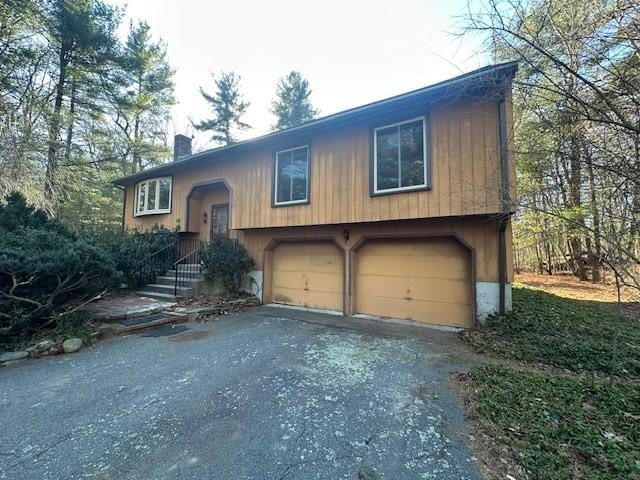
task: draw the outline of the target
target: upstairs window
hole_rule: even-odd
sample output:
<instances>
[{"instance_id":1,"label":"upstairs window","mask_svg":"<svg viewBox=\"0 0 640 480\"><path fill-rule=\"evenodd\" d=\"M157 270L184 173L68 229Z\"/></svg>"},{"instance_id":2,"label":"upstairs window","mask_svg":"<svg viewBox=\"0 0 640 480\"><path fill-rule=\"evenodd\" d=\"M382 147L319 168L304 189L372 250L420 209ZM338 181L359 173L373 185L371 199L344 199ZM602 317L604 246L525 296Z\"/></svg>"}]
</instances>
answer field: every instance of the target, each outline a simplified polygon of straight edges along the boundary
<instances>
[{"instance_id":1,"label":"upstairs window","mask_svg":"<svg viewBox=\"0 0 640 480\"><path fill-rule=\"evenodd\" d=\"M137 184L135 192L135 215L144 215L170 213L172 186L172 177L164 177L146 180Z\"/></svg>"},{"instance_id":2,"label":"upstairs window","mask_svg":"<svg viewBox=\"0 0 640 480\"><path fill-rule=\"evenodd\" d=\"M427 187L427 150L426 121L425 116L410 120L380 127L374 129L374 146L373 165L374 173L373 180L374 194L423 189Z\"/></svg>"},{"instance_id":3,"label":"upstairs window","mask_svg":"<svg viewBox=\"0 0 640 480\"><path fill-rule=\"evenodd\" d=\"M278 206L305 203L309 201L309 150L308 145L275 152L274 199L274 205Z\"/></svg>"}]
</instances>

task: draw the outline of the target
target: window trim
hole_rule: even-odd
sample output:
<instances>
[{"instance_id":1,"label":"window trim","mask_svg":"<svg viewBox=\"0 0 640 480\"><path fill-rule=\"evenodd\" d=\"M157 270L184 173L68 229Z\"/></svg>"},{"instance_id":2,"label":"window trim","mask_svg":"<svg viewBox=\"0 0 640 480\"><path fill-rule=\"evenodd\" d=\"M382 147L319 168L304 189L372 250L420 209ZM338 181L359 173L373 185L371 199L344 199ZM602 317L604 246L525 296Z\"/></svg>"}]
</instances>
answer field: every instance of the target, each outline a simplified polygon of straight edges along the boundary
<instances>
[{"instance_id":1,"label":"window trim","mask_svg":"<svg viewBox=\"0 0 640 480\"><path fill-rule=\"evenodd\" d=\"M277 150L274 150L273 155L272 203L272 207L291 206L309 204L310 202L310 183L311 181L310 176L311 170L310 166L311 162L311 151L310 144L309 143ZM278 184L278 154L296 150L306 147L307 153L306 184L306 192L305 199L281 202L277 202Z\"/></svg>"},{"instance_id":2,"label":"window trim","mask_svg":"<svg viewBox=\"0 0 640 480\"><path fill-rule=\"evenodd\" d=\"M134 200L133 205L134 213L134 217L150 215L167 214L171 213L173 194L173 176L164 176L162 177L156 177L143 180L135 184L134 189ZM152 210L138 210L141 185L146 185L145 207L147 206L149 201L148 188L149 183L155 181L157 186L156 189L156 197L157 205L159 205L160 197L160 182L163 180L169 180L169 203L168 208L156 208Z\"/></svg>"},{"instance_id":3,"label":"window trim","mask_svg":"<svg viewBox=\"0 0 640 480\"><path fill-rule=\"evenodd\" d=\"M378 196L392 194L427 190L431 189L431 159L430 155L431 147L430 122L429 115L425 114L420 116L387 124L372 126L370 138L370 196ZM406 124L415 122L421 119L423 126L423 147L424 169L424 181L422 184L405 187L397 187L388 189L378 190L377 181L377 131Z\"/></svg>"}]
</instances>

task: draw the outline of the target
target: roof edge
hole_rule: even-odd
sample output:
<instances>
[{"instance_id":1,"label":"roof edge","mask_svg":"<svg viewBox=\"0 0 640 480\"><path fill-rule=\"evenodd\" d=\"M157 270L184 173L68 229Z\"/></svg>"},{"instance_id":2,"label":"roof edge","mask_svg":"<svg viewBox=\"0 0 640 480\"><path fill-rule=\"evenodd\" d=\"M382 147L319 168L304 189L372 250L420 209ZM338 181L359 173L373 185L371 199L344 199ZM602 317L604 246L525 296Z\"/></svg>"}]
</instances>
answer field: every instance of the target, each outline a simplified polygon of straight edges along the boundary
<instances>
[{"instance_id":1,"label":"roof edge","mask_svg":"<svg viewBox=\"0 0 640 480\"><path fill-rule=\"evenodd\" d=\"M493 65L490 65L423 87L345 110L324 116L296 126L272 132L228 145L205 150L188 156L178 161L170 162L130 175L114 179L111 183L117 186L124 186L151 176L180 167L186 167L196 161L209 156L230 152L253 144L257 145L295 132L310 130L371 109L391 103L409 99L414 96L426 94L434 90L470 80L476 77L486 76L499 73L512 78L518 68L518 61L511 61Z\"/></svg>"}]
</instances>

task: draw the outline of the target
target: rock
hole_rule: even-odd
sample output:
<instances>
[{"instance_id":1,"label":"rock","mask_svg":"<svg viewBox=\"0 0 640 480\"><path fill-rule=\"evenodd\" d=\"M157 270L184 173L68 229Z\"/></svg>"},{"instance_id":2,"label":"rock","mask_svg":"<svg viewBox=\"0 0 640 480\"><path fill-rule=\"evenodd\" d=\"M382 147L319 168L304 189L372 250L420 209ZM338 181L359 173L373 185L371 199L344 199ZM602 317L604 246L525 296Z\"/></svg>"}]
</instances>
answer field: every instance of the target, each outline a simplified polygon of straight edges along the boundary
<instances>
[{"instance_id":1,"label":"rock","mask_svg":"<svg viewBox=\"0 0 640 480\"><path fill-rule=\"evenodd\" d=\"M78 338L72 338L65 340L62 345L65 353L72 353L77 351L81 348L83 343L82 339Z\"/></svg>"},{"instance_id":2,"label":"rock","mask_svg":"<svg viewBox=\"0 0 640 480\"><path fill-rule=\"evenodd\" d=\"M46 340L41 341L25 350L30 353L31 356L47 355L49 351L55 344L54 340L48 339L44 339Z\"/></svg>"},{"instance_id":3,"label":"rock","mask_svg":"<svg viewBox=\"0 0 640 480\"><path fill-rule=\"evenodd\" d=\"M43 352L49 350L55 343L52 339L47 339L37 343L35 346L37 351L39 352Z\"/></svg>"},{"instance_id":4,"label":"rock","mask_svg":"<svg viewBox=\"0 0 640 480\"><path fill-rule=\"evenodd\" d=\"M0 355L0 362L5 363L3 362L7 362L24 359L30 355L27 351L16 351L14 352L7 352Z\"/></svg>"}]
</instances>

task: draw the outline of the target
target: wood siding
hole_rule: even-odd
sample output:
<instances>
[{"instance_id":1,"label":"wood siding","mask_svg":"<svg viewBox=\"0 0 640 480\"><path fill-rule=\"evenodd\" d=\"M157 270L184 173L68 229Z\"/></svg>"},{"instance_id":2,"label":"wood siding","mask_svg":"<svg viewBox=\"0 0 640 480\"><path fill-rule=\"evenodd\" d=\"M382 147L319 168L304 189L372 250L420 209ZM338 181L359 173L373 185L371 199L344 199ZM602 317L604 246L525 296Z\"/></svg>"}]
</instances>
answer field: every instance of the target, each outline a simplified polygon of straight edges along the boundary
<instances>
[{"instance_id":1,"label":"wood siding","mask_svg":"<svg viewBox=\"0 0 640 480\"><path fill-rule=\"evenodd\" d=\"M361 224L322 226L302 228L256 229L239 233L239 240L247 249L256 263L256 270L263 270L266 256L265 252L274 239L333 239L346 253L364 237L381 236L387 237L420 235L433 236L448 234L456 234L474 250L475 262L475 277L476 281L498 282L498 221L488 217L466 217L464 218L448 218L391 222L381 222ZM508 242L507 261L507 275L509 283L513 281L513 268L510 249L511 229L510 224L507 231ZM349 240L345 242L344 233L346 227L349 232Z\"/></svg>"},{"instance_id":2,"label":"wood siding","mask_svg":"<svg viewBox=\"0 0 640 480\"><path fill-rule=\"evenodd\" d=\"M178 172L174 176L171 214L133 217L133 185L127 188L125 218L125 228L147 228L156 223L185 230L186 197L193 184L223 178L230 187L231 218L230 227L237 230L273 227L336 224L499 213L500 209L500 175L497 101L470 100L438 108L430 112L432 189L425 191L393 194L375 197L369 195L369 161L370 125L365 123L328 131L296 143L309 143L311 152L310 177L310 203L304 205L272 207L273 148L263 149L215 161L209 165ZM511 155L511 186L515 186L515 166ZM511 132L510 101L507 108L508 128ZM413 117L421 109L417 108L407 118Z\"/></svg>"}]
</instances>

